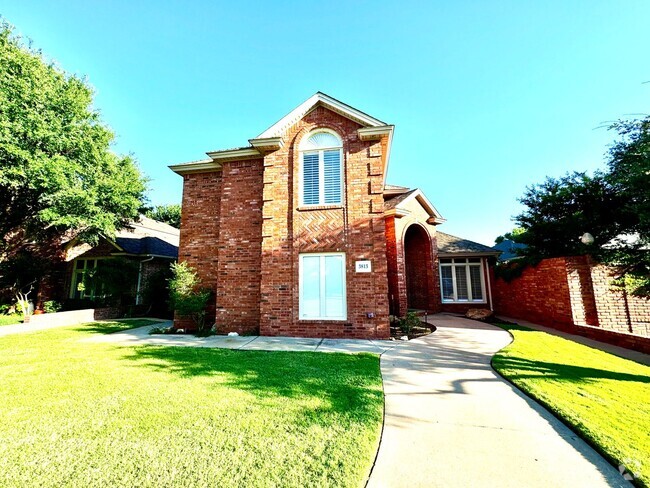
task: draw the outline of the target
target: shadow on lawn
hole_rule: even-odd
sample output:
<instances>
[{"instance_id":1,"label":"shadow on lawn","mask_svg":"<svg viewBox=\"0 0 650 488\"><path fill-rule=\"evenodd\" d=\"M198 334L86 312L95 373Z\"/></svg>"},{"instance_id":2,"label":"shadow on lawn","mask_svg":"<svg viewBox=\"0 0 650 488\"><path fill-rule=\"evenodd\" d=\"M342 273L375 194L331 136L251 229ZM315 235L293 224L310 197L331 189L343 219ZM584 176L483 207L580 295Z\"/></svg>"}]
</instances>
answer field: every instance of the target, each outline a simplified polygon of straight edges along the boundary
<instances>
[{"instance_id":1,"label":"shadow on lawn","mask_svg":"<svg viewBox=\"0 0 650 488\"><path fill-rule=\"evenodd\" d=\"M369 354L353 355L293 352L234 351L219 349L208 349L188 347L145 346L132 349L124 358L155 370L190 378L195 377L213 378L216 384L245 390L262 399L271 397L302 398L314 397L326 400L326 404L302 413L319 423L330 423L322 414L335 413L340 421L340 416L362 420L381 416L382 394L379 376L379 359Z\"/></svg>"},{"instance_id":2,"label":"shadow on lawn","mask_svg":"<svg viewBox=\"0 0 650 488\"><path fill-rule=\"evenodd\" d=\"M646 376L573 365L547 362L534 360L530 360L520 357L505 357L495 356L493 360L494 366L499 370L505 370L509 379L514 380L528 378L542 378L555 379L572 382L583 382L592 380L605 379L646 383L650 383L650 377Z\"/></svg>"},{"instance_id":3,"label":"shadow on lawn","mask_svg":"<svg viewBox=\"0 0 650 488\"><path fill-rule=\"evenodd\" d=\"M111 333L127 330L156 323L155 321L146 319L141 319L122 321L116 319L115 321L97 322L82 324L74 330L79 332L88 333L110 334Z\"/></svg>"}]
</instances>

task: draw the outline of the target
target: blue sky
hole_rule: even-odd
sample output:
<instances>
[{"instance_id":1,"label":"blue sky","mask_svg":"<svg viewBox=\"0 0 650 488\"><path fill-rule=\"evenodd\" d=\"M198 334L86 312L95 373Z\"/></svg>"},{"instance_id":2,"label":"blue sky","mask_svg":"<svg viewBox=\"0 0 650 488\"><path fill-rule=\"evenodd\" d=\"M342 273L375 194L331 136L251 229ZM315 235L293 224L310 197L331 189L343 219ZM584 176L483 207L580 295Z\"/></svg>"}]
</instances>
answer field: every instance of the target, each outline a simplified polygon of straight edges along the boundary
<instances>
[{"instance_id":1,"label":"blue sky","mask_svg":"<svg viewBox=\"0 0 650 488\"><path fill-rule=\"evenodd\" d=\"M95 104L117 135L116 152L133 153L150 181L152 204L181 202L182 179L167 169L167 165L204 157L205 151L243 145L318 90L396 126L388 182L422 189L448 221L438 229L488 244L514 226L510 218L522 209L517 200L528 185L575 170L591 171L603 166L605 152L615 135L602 127L612 120L647 113L650 87L650 42L646 34L650 19L650 1L428 1L232 2L166 1L4 1L2 15L68 72L86 76L96 91Z\"/></svg>"}]
</instances>

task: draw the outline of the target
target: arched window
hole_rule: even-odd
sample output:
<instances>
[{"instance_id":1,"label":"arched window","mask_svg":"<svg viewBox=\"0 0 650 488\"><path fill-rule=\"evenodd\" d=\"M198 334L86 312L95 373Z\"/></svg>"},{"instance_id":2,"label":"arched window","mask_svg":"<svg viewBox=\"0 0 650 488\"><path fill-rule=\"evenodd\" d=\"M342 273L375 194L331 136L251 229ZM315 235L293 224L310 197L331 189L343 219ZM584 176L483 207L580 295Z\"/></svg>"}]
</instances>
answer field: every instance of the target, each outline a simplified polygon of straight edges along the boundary
<instances>
[{"instance_id":1,"label":"arched window","mask_svg":"<svg viewBox=\"0 0 650 488\"><path fill-rule=\"evenodd\" d=\"M342 141L334 132L321 129L303 139L300 145L301 163L301 205L325 205L342 203Z\"/></svg>"}]
</instances>

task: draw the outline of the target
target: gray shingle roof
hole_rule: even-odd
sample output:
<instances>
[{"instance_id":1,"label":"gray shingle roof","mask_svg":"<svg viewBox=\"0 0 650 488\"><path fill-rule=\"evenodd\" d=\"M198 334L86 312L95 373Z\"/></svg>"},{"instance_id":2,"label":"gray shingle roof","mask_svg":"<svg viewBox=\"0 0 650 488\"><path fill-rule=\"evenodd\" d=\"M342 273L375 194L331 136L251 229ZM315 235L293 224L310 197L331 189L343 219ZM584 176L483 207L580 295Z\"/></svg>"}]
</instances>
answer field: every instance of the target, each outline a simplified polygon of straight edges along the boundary
<instances>
[{"instance_id":1,"label":"gray shingle roof","mask_svg":"<svg viewBox=\"0 0 650 488\"><path fill-rule=\"evenodd\" d=\"M116 237L116 244L122 248L126 252L130 254L143 255L151 255L162 256L176 259L178 256L178 246L165 241L157 237L146 236L148 237Z\"/></svg>"},{"instance_id":2,"label":"gray shingle roof","mask_svg":"<svg viewBox=\"0 0 650 488\"><path fill-rule=\"evenodd\" d=\"M140 216L138 220L130 223L127 227L118 231L114 242L127 253L137 255L151 255L162 256L176 259L178 255L179 237L180 231L177 229L165 223L154 220L144 216Z\"/></svg>"},{"instance_id":3,"label":"gray shingle roof","mask_svg":"<svg viewBox=\"0 0 650 488\"><path fill-rule=\"evenodd\" d=\"M411 195L418 190L416 188L405 193L396 196L384 202L384 210L388 210L394 208Z\"/></svg>"},{"instance_id":4,"label":"gray shingle roof","mask_svg":"<svg viewBox=\"0 0 650 488\"><path fill-rule=\"evenodd\" d=\"M498 255L496 254L500 253L493 248L479 243L438 231L436 234L439 253L450 254L468 254L477 253Z\"/></svg>"}]
</instances>

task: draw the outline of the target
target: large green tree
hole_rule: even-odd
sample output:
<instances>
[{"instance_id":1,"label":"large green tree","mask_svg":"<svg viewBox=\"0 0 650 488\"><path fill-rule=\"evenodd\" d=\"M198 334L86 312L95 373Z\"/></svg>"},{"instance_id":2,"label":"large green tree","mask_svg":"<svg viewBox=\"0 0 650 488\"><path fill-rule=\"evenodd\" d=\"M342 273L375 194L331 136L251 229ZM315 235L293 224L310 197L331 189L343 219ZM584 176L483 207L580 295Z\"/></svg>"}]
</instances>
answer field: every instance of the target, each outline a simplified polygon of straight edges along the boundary
<instances>
[{"instance_id":1,"label":"large green tree","mask_svg":"<svg viewBox=\"0 0 650 488\"><path fill-rule=\"evenodd\" d=\"M619 284L624 284L632 294L650 296L650 117L638 120L616 122L610 127L618 133L618 139L608 151L607 169L590 176L585 173L573 173L558 179L549 178L543 183L529 187L520 201L527 207L514 221L525 231L517 236L517 241L529 246L520 252L530 260L570 255L590 254L604 262L618 267L620 274ZM580 237L585 233L592 234L594 243L584 243Z\"/></svg>"},{"instance_id":2,"label":"large green tree","mask_svg":"<svg viewBox=\"0 0 650 488\"><path fill-rule=\"evenodd\" d=\"M115 134L101 121L98 111L92 106L93 91L84 80L66 73L22 41L5 21L0 26L0 278L10 274L11 263L21 256L28 255L47 258L63 236L76 235L91 242L101 235L112 235L129 220L137 217L144 200L145 181L131 157L115 155L110 148Z\"/></svg>"},{"instance_id":3,"label":"large green tree","mask_svg":"<svg viewBox=\"0 0 650 488\"><path fill-rule=\"evenodd\" d=\"M158 221L164 222L180 230L181 218L181 204L169 204L167 205L159 205L147 210L146 212L146 216Z\"/></svg>"}]
</instances>

